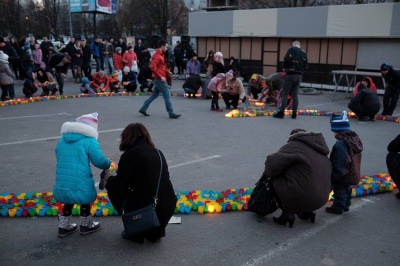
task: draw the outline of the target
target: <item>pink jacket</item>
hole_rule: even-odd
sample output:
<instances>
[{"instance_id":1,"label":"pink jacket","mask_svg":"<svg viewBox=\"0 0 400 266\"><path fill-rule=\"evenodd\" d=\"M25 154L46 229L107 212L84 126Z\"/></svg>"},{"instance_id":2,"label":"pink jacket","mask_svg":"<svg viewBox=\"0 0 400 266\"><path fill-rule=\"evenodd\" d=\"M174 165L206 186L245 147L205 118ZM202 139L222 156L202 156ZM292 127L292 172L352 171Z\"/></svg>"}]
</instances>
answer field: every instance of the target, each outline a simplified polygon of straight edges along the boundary
<instances>
[{"instance_id":1,"label":"pink jacket","mask_svg":"<svg viewBox=\"0 0 400 266\"><path fill-rule=\"evenodd\" d=\"M226 85L226 78L224 73L220 73L215 76L215 77L211 79L210 83L208 85L208 89L212 91L220 92Z\"/></svg>"}]
</instances>

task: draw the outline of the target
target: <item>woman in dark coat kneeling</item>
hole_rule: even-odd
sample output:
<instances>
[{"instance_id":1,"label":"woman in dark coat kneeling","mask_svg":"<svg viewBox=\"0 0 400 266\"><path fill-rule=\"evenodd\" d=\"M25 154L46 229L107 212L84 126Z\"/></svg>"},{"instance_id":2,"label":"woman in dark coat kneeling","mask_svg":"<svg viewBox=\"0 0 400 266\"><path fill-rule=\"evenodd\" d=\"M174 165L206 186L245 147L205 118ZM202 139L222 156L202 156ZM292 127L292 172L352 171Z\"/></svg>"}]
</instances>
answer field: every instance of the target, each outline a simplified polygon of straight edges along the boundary
<instances>
[{"instance_id":1,"label":"woman in dark coat kneeling","mask_svg":"<svg viewBox=\"0 0 400 266\"><path fill-rule=\"evenodd\" d=\"M126 212L130 212L144 207L153 203L159 178L161 165L160 160L160 155L162 159L162 171L157 203L156 212L160 223L160 227L147 233L141 237L133 239L128 239L122 231L122 236L126 239L141 243L146 239L151 242L155 242L159 239L165 236L165 228L174 212L177 200L169 175L167 163L161 151L159 155L147 129L140 123L132 123L127 126L121 134L121 142L119 148L123 153L118 164L118 174L115 176L110 176L106 184L106 188L110 199L113 205L119 214L122 214L122 208Z\"/></svg>"},{"instance_id":2,"label":"woman in dark coat kneeling","mask_svg":"<svg viewBox=\"0 0 400 266\"><path fill-rule=\"evenodd\" d=\"M331 163L328 157L329 149L321 132L307 132L303 129L293 129L288 141L278 152L267 156L264 174L271 178L272 186L278 202L279 207L282 209L282 214L279 218L273 217L274 222L283 225L289 222L289 226L292 227L295 219L294 212L302 219L311 219L311 223L315 221L315 214L314 210L321 208L328 201L328 197L331 190L330 178L331 174Z\"/></svg>"}]
</instances>

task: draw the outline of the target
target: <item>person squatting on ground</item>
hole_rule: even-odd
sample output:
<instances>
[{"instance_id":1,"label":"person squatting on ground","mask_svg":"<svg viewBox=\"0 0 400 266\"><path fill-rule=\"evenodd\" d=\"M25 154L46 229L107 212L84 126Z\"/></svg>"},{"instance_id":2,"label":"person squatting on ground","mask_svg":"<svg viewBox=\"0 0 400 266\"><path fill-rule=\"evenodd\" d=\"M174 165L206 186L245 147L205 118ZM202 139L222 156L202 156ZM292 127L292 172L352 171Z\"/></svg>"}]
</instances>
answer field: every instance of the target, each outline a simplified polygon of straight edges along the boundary
<instances>
[{"instance_id":1,"label":"person squatting on ground","mask_svg":"<svg viewBox=\"0 0 400 266\"><path fill-rule=\"evenodd\" d=\"M308 68L308 61L306 53L300 48L300 41L294 41L291 48L287 52L284 58L283 67L286 73L283 84L282 99L282 103L280 109L277 114L274 114L273 117L283 119L284 117L284 113L287 103L288 95L291 94L292 98L293 105L291 119L297 119L298 101L298 90L302 81L302 75L304 71Z\"/></svg>"},{"instance_id":2,"label":"person squatting on ground","mask_svg":"<svg viewBox=\"0 0 400 266\"><path fill-rule=\"evenodd\" d=\"M137 80L136 75L133 71L132 72L128 66L126 66L123 68L122 77L122 85L123 85L126 92L135 92L137 88Z\"/></svg>"},{"instance_id":3,"label":"person squatting on ground","mask_svg":"<svg viewBox=\"0 0 400 266\"><path fill-rule=\"evenodd\" d=\"M394 67L389 65L385 64L381 64L381 71L382 75L385 80L386 84L386 86L383 99L383 110L382 115L385 115L392 116L395 109L396 108L400 93L400 70L392 68Z\"/></svg>"},{"instance_id":4,"label":"person squatting on ground","mask_svg":"<svg viewBox=\"0 0 400 266\"><path fill-rule=\"evenodd\" d=\"M199 74L195 74L195 75L190 76L187 78L182 86L183 90L188 94L188 98L197 98L196 93L197 95L198 90L202 87L203 83Z\"/></svg>"},{"instance_id":5,"label":"person squatting on ground","mask_svg":"<svg viewBox=\"0 0 400 266\"><path fill-rule=\"evenodd\" d=\"M97 72L93 75L93 79L91 82L91 86L94 92L96 93L101 92L105 92L109 87L109 83L110 81L108 76L105 71L101 70L98 72Z\"/></svg>"},{"instance_id":6,"label":"person squatting on ground","mask_svg":"<svg viewBox=\"0 0 400 266\"><path fill-rule=\"evenodd\" d=\"M12 99L16 98L15 97L14 86L13 74L10 68L8 60L9 56L2 51L0 51L0 85L2 92L0 101L5 101L7 98Z\"/></svg>"},{"instance_id":7,"label":"person squatting on ground","mask_svg":"<svg viewBox=\"0 0 400 266\"><path fill-rule=\"evenodd\" d=\"M38 87L39 85L36 81L36 74L33 72L26 72L26 76L24 80L23 87L23 92L26 98L30 98L31 97L38 91Z\"/></svg>"},{"instance_id":8,"label":"person squatting on ground","mask_svg":"<svg viewBox=\"0 0 400 266\"><path fill-rule=\"evenodd\" d=\"M333 203L330 207L326 207L326 211L332 213L341 214L345 211L348 211L351 204L351 197L352 185L356 185L360 182L361 161L363 146L362 141L356 133L350 129L350 124L347 116L347 112L343 111L340 115L334 113L331 117L331 129L334 133L334 136L337 140L333 147L330 155L330 159L332 163L331 183L334 194L334 198Z\"/></svg>"},{"instance_id":9,"label":"person squatting on ground","mask_svg":"<svg viewBox=\"0 0 400 266\"><path fill-rule=\"evenodd\" d=\"M222 97L225 103L226 107L226 109L230 109L232 107L231 106L235 109L244 102L246 101L245 91L241 80L237 78L235 74L234 74L232 79L228 81L226 89L226 91L222 92Z\"/></svg>"},{"instance_id":10,"label":"person squatting on ground","mask_svg":"<svg viewBox=\"0 0 400 266\"><path fill-rule=\"evenodd\" d=\"M80 234L84 235L98 231L100 228L100 223L92 220L90 209L90 204L97 198L97 192L95 186L95 182L91 170L91 164L100 169L109 169L111 161L103 155L99 144L97 140L98 136L98 113L93 113L78 117L75 122L66 122L62 125L61 132L62 136L58 142L55 151L57 161L56 170L56 178L53 191L55 199L59 202L64 203L62 214L59 215L58 236L64 237L74 232L78 229L77 224L71 222L72 211L74 204L80 204Z\"/></svg>"},{"instance_id":11,"label":"person squatting on ground","mask_svg":"<svg viewBox=\"0 0 400 266\"><path fill-rule=\"evenodd\" d=\"M150 67L150 63L145 62L141 67L138 76L138 81L140 85L140 91L144 93L144 89L147 89L147 92L152 92L152 89L154 85L152 78L152 72Z\"/></svg>"},{"instance_id":12,"label":"person squatting on ground","mask_svg":"<svg viewBox=\"0 0 400 266\"><path fill-rule=\"evenodd\" d=\"M120 88L121 88L121 82L120 82L118 77L119 75L117 71L114 71L110 78L109 77L109 82L110 92L118 93Z\"/></svg>"},{"instance_id":13,"label":"person squatting on ground","mask_svg":"<svg viewBox=\"0 0 400 266\"><path fill-rule=\"evenodd\" d=\"M168 165L163 153L156 148L146 127L140 123L131 123L121 132L121 140L119 148L123 153L120 158L118 165L118 172L116 176L107 176L106 187L110 200L118 213L122 214L122 207L125 212L130 212L146 206L154 202L154 195L160 178L159 191L156 210L156 214L160 223L160 227L150 231L143 235L133 239L126 236L124 231L121 235L126 239L141 243L146 239L153 243L166 235L165 229L174 212L177 200L170 178L168 170ZM162 161L162 172L160 168L161 165L160 158ZM123 206L125 201L125 208Z\"/></svg>"},{"instance_id":14,"label":"person squatting on ground","mask_svg":"<svg viewBox=\"0 0 400 266\"><path fill-rule=\"evenodd\" d=\"M86 93L93 94L95 93L91 86L90 81L87 77L83 77L82 80L82 84L80 88L81 93Z\"/></svg>"},{"instance_id":15,"label":"person squatting on ground","mask_svg":"<svg viewBox=\"0 0 400 266\"><path fill-rule=\"evenodd\" d=\"M153 92L140 109L139 112L145 116L149 116L150 115L146 112L152 102L162 93L164 98L165 106L170 118L175 119L180 117L182 115L174 113L171 101L171 94L169 90L169 86L167 82L168 76L171 76L171 74L165 63L165 59L164 55L168 48L168 44L165 40L161 40L158 45L159 47L154 54L151 61L151 65L152 75L154 82Z\"/></svg>"},{"instance_id":16,"label":"person squatting on ground","mask_svg":"<svg viewBox=\"0 0 400 266\"><path fill-rule=\"evenodd\" d=\"M211 92L212 96L211 105L211 111L216 111L220 112L224 111L219 107L219 94L221 93L222 89L226 87L228 82L233 78L233 71L231 70L226 73L221 73L217 74L214 78L213 77L208 85L208 88Z\"/></svg>"},{"instance_id":17,"label":"person squatting on ground","mask_svg":"<svg viewBox=\"0 0 400 266\"><path fill-rule=\"evenodd\" d=\"M262 84L265 79L262 75L258 74L253 74L250 79L248 83L247 92L247 96L249 99L251 95L256 101L258 98L258 94L262 92ZM266 84L265 85L266 87Z\"/></svg>"},{"instance_id":18,"label":"person squatting on ground","mask_svg":"<svg viewBox=\"0 0 400 266\"><path fill-rule=\"evenodd\" d=\"M277 103L277 98L278 94L282 87L284 78L286 74L285 72L277 72L266 77L265 80L266 84L265 85L261 84L262 89L261 94L260 101L264 101L268 103L273 103L273 102Z\"/></svg>"},{"instance_id":19,"label":"person squatting on ground","mask_svg":"<svg viewBox=\"0 0 400 266\"><path fill-rule=\"evenodd\" d=\"M396 193L396 197L400 200L400 133L397 137L390 142L387 148L388 152L386 159L386 164L390 175L392 179L396 185L399 191Z\"/></svg>"},{"instance_id":20,"label":"person squatting on ground","mask_svg":"<svg viewBox=\"0 0 400 266\"><path fill-rule=\"evenodd\" d=\"M328 157L329 149L322 132L308 132L303 129L293 129L290 134L288 142L275 153L268 155L265 164L264 175L271 178L273 191L277 201L278 205L282 210L280 217L272 217L275 223L283 225L289 223L289 227L292 227L295 220L294 214L297 214L300 219L310 219L313 224L317 215L314 211L325 205L331 190L330 185L331 163Z\"/></svg>"},{"instance_id":21,"label":"person squatting on ground","mask_svg":"<svg viewBox=\"0 0 400 266\"><path fill-rule=\"evenodd\" d=\"M41 96L47 96L51 94L51 95L55 95L58 90L58 85L56 80L53 75L49 72L45 72L43 69L39 69L37 72L37 80L39 83L39 87L43 88L42 89L42 93Z\"/></svg>"},{"instance_id":22,"label":"person squatting on ground","mask_svg":"<svg viewBox=\"0 0 400 266\"><path fill-rule=\"evenodd\" d=\"M361 82L358 86L358 92L356 96L352 99L348 105L348 108L356 114L359 120L366 121L368 120L373 121L375 120L375 115L379 112L380 106L378 95L370 89L371 84L369 78L363 78Z\"/></svg>"}]
</instances>

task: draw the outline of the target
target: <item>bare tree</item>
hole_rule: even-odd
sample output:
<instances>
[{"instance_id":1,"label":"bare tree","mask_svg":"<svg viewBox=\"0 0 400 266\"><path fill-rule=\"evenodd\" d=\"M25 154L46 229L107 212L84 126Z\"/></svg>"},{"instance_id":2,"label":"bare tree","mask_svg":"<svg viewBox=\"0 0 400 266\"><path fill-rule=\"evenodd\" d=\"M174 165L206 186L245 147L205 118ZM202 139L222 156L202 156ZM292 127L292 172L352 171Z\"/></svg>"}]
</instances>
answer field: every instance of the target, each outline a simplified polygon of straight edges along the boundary
<instances>
[{"instance_id":1,"label":"bare tree","mask_svg":"<svg viewBox=\"0 0 400 266\"><path fill-rule=\"evenodd\" d=\"M19 36L21 35L23 30L22 27L21 23L23 12L23 7L20 2L20 0L0 0L0 31L1 31L5 33L10 33L14 35Z\"/></svg>"},{"instance_id":2,"label":"bare tree","mask_svg":"<svg viewBox=\"0 0 400 266\"><path fill-rule=\"evenodd\" d=\"M169 30L174 31L182 31L183 28L186 28L187 14L188 11L184 4L183 0L133 0L124 4L122 10L120 9L118 20L118 25L127 27L127 31L134 35L141 34L150 37L154 34L159 34L162 38L166 38ZM182 27L184 23L186 27Z\"/></svg>"}]
</instances>

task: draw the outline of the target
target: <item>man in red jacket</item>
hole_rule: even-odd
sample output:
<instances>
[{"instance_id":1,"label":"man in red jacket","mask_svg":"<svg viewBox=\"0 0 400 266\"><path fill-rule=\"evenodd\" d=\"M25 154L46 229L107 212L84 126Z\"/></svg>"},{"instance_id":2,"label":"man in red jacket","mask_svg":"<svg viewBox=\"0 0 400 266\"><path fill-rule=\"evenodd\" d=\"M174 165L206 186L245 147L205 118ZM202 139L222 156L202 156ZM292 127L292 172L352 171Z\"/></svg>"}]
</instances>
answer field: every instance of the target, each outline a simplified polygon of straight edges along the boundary
<instances>
[{"instance_id":1,"label":"man in red jacket","mask_svg":"<svg viewBox=\"0 0 400 266\"><path fill-rule=\"evenodd\" d=\"M93 75L93 79L91 82L91 86L95 93L99 93L98 92L99 89L101 93L107 90L109 86L109 78L105 71L101 70L98 72L97 72Z\"/></svg>"},{"instance_id":2,"label":"man in red jacket","mask_svg":"<svg viewBox=\"0 0 400 266\"><path fill-rule=\"evenodd\" d=\"M149 116L150 115L146 112L153 100L154 100L159 96L160 92L164 95L163 96L167 112L169 113L169 117L175 119L180 117L182 115L174 113L171 101L171 96L168 85L167 81L168 75L172 75L165 64L165 59L164 54L168 49L168 43L164 40L160 40L158 47L159 47L152 57L151 64L152 76L154 80L154 86L153 91L151 95L144 103L139 112L145 116Z\"/></svg>"}]
</instances>

